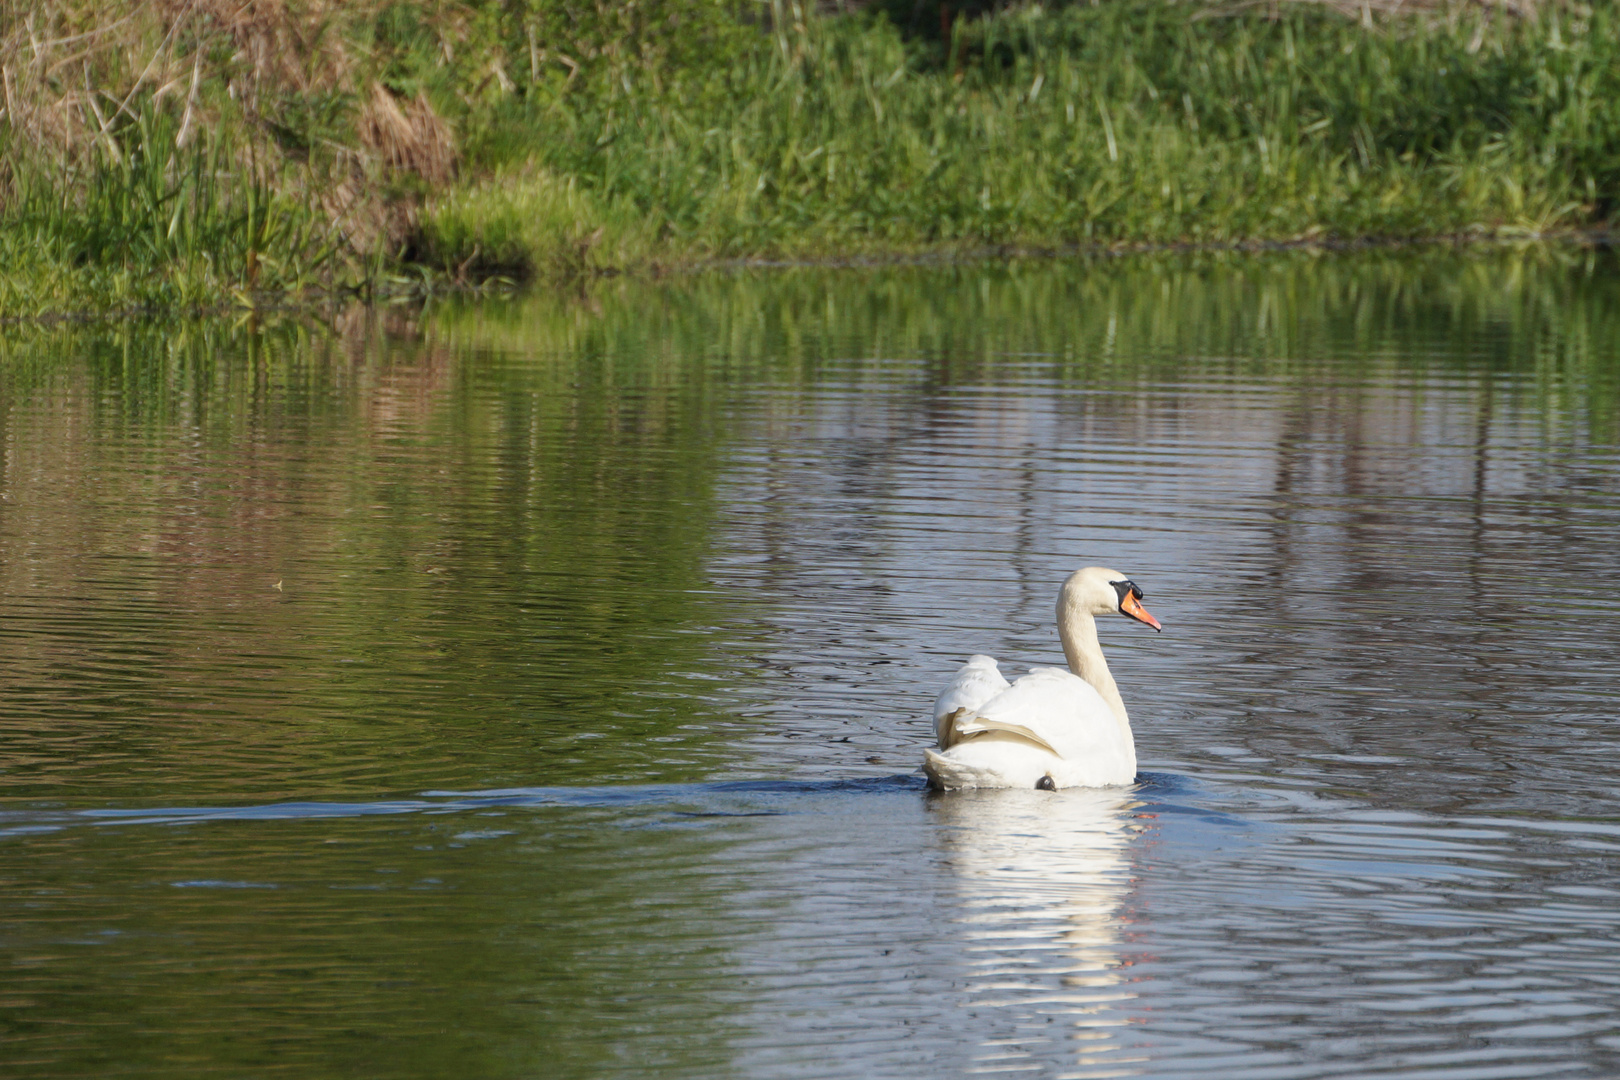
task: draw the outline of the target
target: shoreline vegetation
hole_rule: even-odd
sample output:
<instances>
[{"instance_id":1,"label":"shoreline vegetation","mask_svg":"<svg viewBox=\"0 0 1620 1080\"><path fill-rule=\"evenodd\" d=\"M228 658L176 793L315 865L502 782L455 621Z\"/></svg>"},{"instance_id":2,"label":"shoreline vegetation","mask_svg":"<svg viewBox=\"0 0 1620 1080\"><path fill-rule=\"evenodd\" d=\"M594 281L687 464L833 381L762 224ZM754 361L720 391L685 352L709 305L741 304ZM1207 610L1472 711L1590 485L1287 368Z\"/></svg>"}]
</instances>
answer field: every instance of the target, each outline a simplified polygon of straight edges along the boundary
<instances>
[{"instance_id":1,"label":"shoreline vegetation","mask_svg":"<svg viewBox=\"0 0 1620 1080\"><path fill-rule=\"evenodd\" d=\"M1612 5L1207 3L1130 0L1047 6L947 0L804 3L768 0L143 0L113 10L81 0L0 1L0 318L294 305L340 294L367 298L719 265L907 260L972 255L1606 235L1620 207L1620 13Z\"/></svg>"}]
</instances>

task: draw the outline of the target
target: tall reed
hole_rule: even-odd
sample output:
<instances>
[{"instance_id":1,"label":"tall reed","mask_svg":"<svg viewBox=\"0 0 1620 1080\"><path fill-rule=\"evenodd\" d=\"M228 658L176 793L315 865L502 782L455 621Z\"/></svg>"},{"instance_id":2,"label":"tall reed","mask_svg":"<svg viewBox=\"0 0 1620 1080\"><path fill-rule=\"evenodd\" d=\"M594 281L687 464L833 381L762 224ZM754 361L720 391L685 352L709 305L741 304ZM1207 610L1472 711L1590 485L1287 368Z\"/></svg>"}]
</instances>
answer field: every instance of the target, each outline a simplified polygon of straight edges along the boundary
<instances>
[{"instance_id":1,"label":"tall reed","mask_svg":"<svg viewBox=\"0 0 1620 1080\"><path fill-rule=\"evenodd\" d=\"M236 150L229 130L176 148L174 119L159 111L142 112L120 131L122 148L116 160L98 153L80 166L23 160L14 171L0 242L10 272L0 279L0 312L29 314L82 306L89 309L208 308L265 295L295 295L332 281L337 246L307 194L235 164Z\"/></svg>"}]
</instances>

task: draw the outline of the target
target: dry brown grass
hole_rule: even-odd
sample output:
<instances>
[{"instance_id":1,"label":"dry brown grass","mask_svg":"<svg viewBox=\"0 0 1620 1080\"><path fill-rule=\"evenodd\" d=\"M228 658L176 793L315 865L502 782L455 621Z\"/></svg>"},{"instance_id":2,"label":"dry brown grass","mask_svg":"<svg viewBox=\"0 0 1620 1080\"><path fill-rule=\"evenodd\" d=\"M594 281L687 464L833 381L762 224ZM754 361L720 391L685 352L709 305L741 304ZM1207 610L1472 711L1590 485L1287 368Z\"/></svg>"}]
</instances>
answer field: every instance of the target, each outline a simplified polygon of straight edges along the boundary
<instances>
[{"instance_id":1,"label":"dry brown grass","mask_svg":"<svg viewBox=\"0 0 1620 1080\"><path fill-rule=\"evenodd\" d=\"M419 94L413 99L400 99L380 84L373 82L371 95L360 112L358 128L361 143L380 161L397 170L413 173L432 183L441 183L453 178L456 162L455 144L451 128L434 110L424 94Z\"/></svg>"},{"instance_id":2,"label":"dry brown grass","mask_svg":"<svg viewBox=\"0 0 1620 1080\"><path fill-rule=\"evenodd\" d=\"M374 80L367 56L355 50L356 28L376 15L382 0L142 0L118 10L94 0L0 0L0 132L8 138L8 159L19 153L65 176L103 161L122 164L137 117L164 110L176 120L172 137L177 152L206 134L230 130L234 169L276 189L301 186L320 206L335 235L355 250L397 241L411 228L413 209L396 197L385 200L376 193L390 174L411 173L434 185L452 178L457 160L455 135L424 95L399 100ZM325 140L315 155L276 139L278 107L321 95L346 95L355 103L349 137ZM4 200L14 161L0 167L0 200Z\"/></svg>"}]
</instances>

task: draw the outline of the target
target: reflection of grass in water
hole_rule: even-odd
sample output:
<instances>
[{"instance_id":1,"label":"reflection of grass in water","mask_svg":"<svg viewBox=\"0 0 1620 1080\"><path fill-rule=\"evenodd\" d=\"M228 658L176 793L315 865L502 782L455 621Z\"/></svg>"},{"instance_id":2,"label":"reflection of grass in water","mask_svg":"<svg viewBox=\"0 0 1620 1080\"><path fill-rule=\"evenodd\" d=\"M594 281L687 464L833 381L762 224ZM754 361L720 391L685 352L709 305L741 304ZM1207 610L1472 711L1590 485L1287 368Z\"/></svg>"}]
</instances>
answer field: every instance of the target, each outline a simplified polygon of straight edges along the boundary
<instances>
[{"instance_id":1,"label":"reflection of grass in water","mask_svg":"<svg viewBox=\"0 0 1620 1080\"><path fill-rule=\"evenodd\" d=\"M1310 384L1326 376L1515 375L1510 389L1562 430L1584 417L1595 440L1612 442L1620 432L1620 349L1615 349L1620 266L1608 251L1528 246L1463 254L1441 247L1326 255L1311 253L1160 255L957 266L887 267L858 271L812 268L710 274L665 283L605 282L592 287L584 300L549 293L514 302L438 306L429 323L453 340L497 342L509 347L544 339L573 352L646 357L649 379L712 378L795 384L827 377L914 380L920 390L1025 374L1034 377L1112 385L1184 378L1257 378Z\"/></svg>"},{"instance_id":2,"label":"reflection of grass in water","mask_svg":"<svg viewBox=\"0 0 1620 1080\"><path fill-rule=\"evenodd\" d=\"M69 589L85 560L113 559L116 570L86 586L76 636L32 635L5 659L15 714L154 746L153 752L103 774L81 759L45 761L40 770L86 785L113 784L128 796L206 768L210 790L263 796L535 782L527 768L543 760L548 780L702 776L711 729L725 718L708 693L724 664L714 637L729 615L705 586L717 432L709 419L711 391L700 381L649 381L644 357L543 350L539 356L392 338L374 327L336 337L288 322L259 331L198 323L174 333L143 327L36 332L9 343L0 370L6 400L24 404L7 421L19 452L5 478L11 500L30 509L8 536L4 572L25 596L21 578ZM51 679L100 667L123 690L92 712L49 704ZM126 629L115 641L97 636L108 619ZM41 775L10 772L13 790Z\"/></svg>"},{"instance_id":3,"label":"reflection of grass in water","mask_svg":"<svg viewBox=\"0 0 1620 1080\"><path fill-rule=\"evenodd\" d=\"M1310 393L1330 383L1434 375L1478 382L1483 372L1558 438L1620 436L1614 259L1606 254L1531 249L1464 258L1437 249L1341 256L1162 256L1052 263L715 274L668 283L606 281L584 295L443 306L390 327L241 326L18 328L0 347L9 504L1 568L10 598L74 588L89 564L113 568L88 580L73 627L24 636L4 660L14 714L94 741L117 732L122 756L58 755L6 775L7 785L114 784L126 794L156 789L206 762L216 791L272 795L531 783L527 763L542 759L553 780L702 776L725 716L705 676L731 677L745 597L715 594L709 583L717 483L727 446L756 424L803 409L793 389L829 381L927 396L951 387L1024 378L1121 389L1186 380L1260 380ZM103 700L67 704L50 689L63 673L117 685ZM106 617L122 628L115 640L90 634Z\"/></svg>"}]
</instances>

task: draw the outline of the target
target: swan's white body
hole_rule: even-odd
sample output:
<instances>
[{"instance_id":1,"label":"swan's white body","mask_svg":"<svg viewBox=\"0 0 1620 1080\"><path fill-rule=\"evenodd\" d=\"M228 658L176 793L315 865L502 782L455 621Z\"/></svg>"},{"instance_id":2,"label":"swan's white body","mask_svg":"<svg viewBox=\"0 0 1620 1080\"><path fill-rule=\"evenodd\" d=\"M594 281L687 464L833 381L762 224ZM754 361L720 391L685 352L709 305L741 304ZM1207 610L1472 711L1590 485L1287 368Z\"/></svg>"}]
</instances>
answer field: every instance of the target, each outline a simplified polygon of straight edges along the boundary
<instances>
[{"instance_id":1,"label":"swan's white body","mask_svg":"<svg viewBox=\"0 0 1620 1080\"><path fill-rule=\"evenodd\" d=\"M1124 576L1100 567L1075 572L1065 583L1058 599L1058 626L1071 671L1051 667L1036 668L1009 685L990 656L973 655L935 702L934 716L939 749L925 751L924 769L932 786L944 789L999 787L1104 787L1133 783L1136 773L1134 741L1128 717L1097 640L1094 614L1117 610L1157 628L1157 622L1116 583L1131 584Z\"/></svg>"},{"instance_id":2,"label":"swan's white body","mask_svg":"<svg viewBox=\"0 0 1620 1080\"><path fill-rule=\"evenodd\" d=\"M1133 783L1136 772L1134 742L1128 723L1121 723L1095 688L1070 672L1054 667L1035 668L1009 686L990 659L984 658L1001 689L993 690L983 668L970 663L962 668L941 699L954 697L962 702L943 712L935 708L940 751L925 750L925 769L935 786L948 789L994 787L1033 788L1046 776L1054 787L1101 787ZM974 701L969 693L991 691Z\"/></svg>"}]
</instances>

